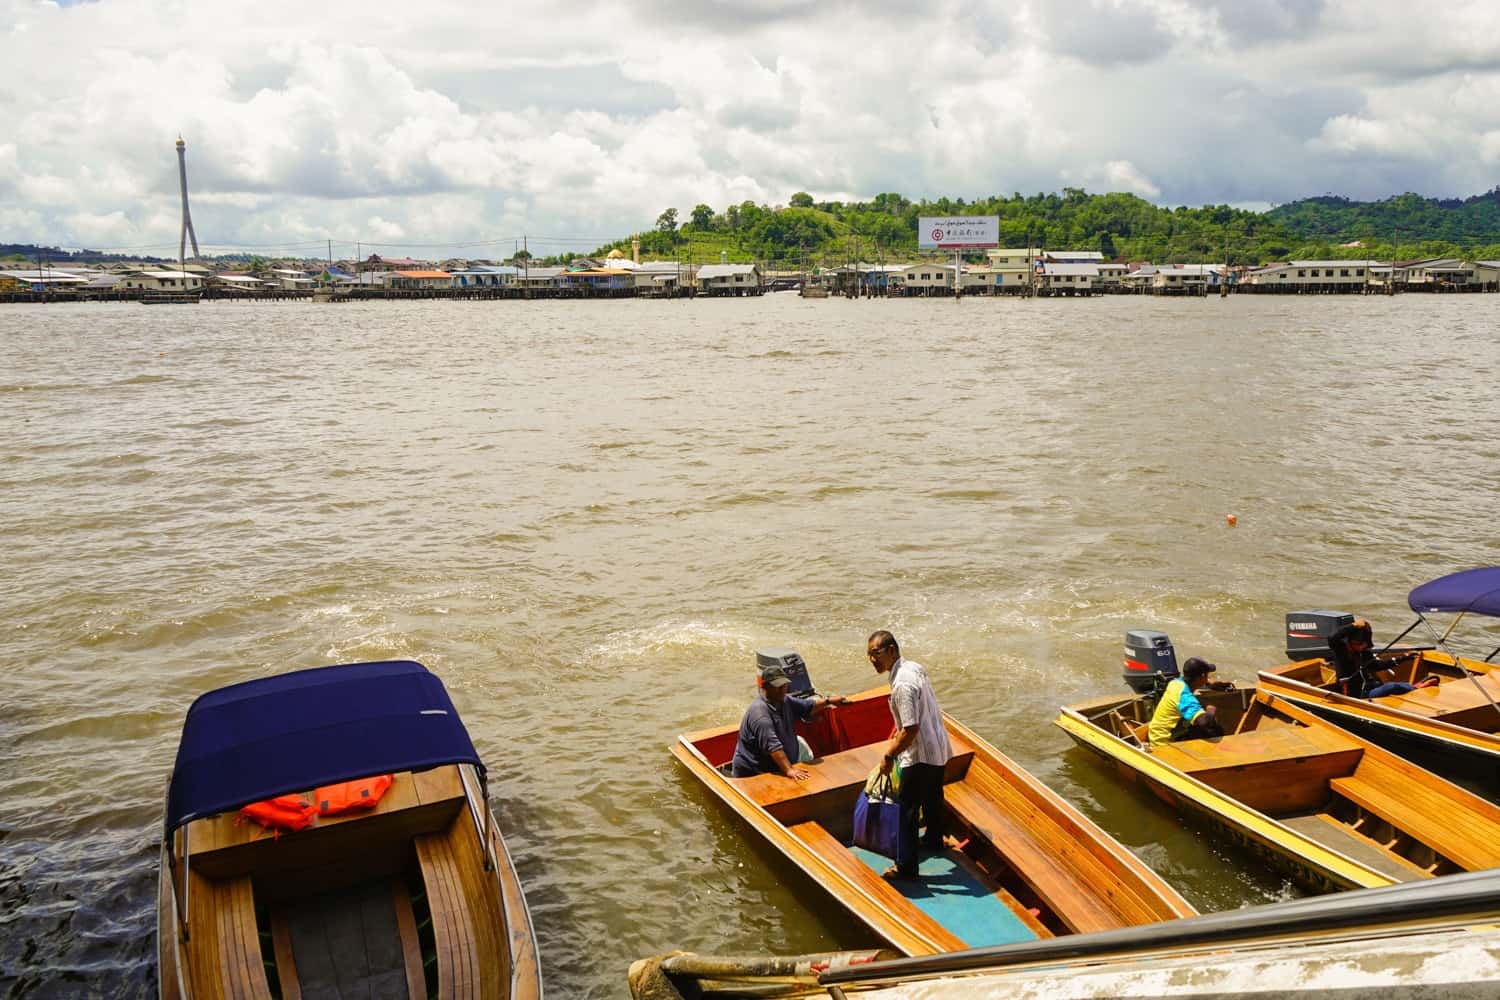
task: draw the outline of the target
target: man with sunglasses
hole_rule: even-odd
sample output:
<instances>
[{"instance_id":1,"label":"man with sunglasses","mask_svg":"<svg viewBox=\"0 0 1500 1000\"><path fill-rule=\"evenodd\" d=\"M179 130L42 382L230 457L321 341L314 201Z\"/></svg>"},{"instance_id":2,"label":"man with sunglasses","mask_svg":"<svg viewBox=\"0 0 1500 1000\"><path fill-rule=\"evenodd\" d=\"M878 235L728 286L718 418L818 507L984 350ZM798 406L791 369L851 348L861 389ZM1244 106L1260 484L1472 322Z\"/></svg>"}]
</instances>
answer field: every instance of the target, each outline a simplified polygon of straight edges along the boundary
<instances>
[{"instance_id":1,"label":"man with sunglasses","mask_svg":"<svg viewBox=\"0 0 1500 1000\"><path fill-rule=\"evenodd\" d=\"M893 879L919 879L919 814L927 827L920 846L933 853L943 850L944 803L943 776L952 751L940 708L924 668L920 664L902 657L895 637L887 630L876 630L867 641L867 655L877 673L891 674L890 710L895 723L881 763L881 773L889 775L899 762L900 778L897 794L901 818L900 857L882 876Z\"/></svg>"}]
</instances>

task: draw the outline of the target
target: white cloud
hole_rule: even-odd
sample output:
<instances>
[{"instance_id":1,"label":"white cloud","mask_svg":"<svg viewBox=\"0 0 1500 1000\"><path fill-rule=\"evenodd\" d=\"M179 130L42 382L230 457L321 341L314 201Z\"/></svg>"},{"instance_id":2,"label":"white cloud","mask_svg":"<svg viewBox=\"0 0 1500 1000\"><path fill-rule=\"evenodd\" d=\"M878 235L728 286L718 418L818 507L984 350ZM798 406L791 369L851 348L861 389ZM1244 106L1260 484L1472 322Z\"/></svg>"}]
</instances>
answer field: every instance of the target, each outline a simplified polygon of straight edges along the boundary
<instances>
[{"instance_id":1,"label":"white cloud","mask_svg":"<svg viewBox=\"0 0 1500 1000\"><path fill-rule=\"evenodd\" d=\"M662 207L784 201L799 188L820 197L978 195L1075 187L1129 191L1162 203L1273 203L1327 191L1374 198L1406 190L1461 196L1494 187L1500 151L1500 5L1475 0L1446 7L1444 18L1412 18L1410 5L1376 1L1097 0L1064 6L1036 0L1000 5L831 4L797 0L692 5L579 1L565 9L523 6L498 17L443 0L422 6L367 0L356 17L307 18L305 4L203 5L180 0L126 0L66 7L20 0L0 0L0 64L8 68L0 89L0 240L176 247L176 134L186 136L196 229L207 244L466 242L542 234L584 246L651 225Z\"/></svg>"}]
</instances>

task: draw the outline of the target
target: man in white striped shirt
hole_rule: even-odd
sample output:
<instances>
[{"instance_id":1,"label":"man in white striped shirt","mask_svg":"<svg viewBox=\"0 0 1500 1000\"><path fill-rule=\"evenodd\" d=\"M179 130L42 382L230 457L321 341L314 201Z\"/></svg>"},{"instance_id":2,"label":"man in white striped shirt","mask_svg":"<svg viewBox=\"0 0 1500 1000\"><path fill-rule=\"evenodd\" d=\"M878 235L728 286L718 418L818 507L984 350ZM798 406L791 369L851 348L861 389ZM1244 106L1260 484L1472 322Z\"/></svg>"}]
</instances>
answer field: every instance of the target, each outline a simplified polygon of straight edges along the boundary
<instances>
[{"instance_id":1,"label":"man in white striped shirt","mask_svg":"<svg viewBox=\"0 0 1500 1000\"><path fill-rule=\"evenodd\" d=\"M918 839L919 813L926 826L921 846L934 854L943 849L943 779L946 762L953 755L940 708L925 670L919 663L902 658L895 637L887 630L877 630L867 640L867 656L878 673L891 673L890 710L895 723L882 761L881 772L888 775L899 761L902 772L899 792L901 828L900 857L882 875L887 878L914 879L919 877Z\"/></svg>"}]
</instances>

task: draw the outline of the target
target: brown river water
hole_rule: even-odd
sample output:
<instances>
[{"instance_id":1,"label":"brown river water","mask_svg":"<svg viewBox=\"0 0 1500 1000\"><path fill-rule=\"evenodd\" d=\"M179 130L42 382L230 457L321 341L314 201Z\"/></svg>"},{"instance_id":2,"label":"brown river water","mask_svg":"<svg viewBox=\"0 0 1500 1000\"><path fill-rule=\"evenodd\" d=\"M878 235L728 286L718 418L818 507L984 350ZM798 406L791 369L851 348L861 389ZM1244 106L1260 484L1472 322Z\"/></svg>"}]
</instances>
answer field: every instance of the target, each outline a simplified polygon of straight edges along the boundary
<instances>
[{"instance_id":1,"label":"brown river water","mask_svg":"<svg viewBox=\"0 0 1500 1000\"><path fill-rule=\"evenodd\" d=\"M667 748L680 731L735 722L753 694L753 650L766 644L798 647L822 690L846 693L875 685L862 649L871 629L888 626L930 673L943 706L1083 809L1207 911L1287 897L1295 890L1076 751L1051 723L1059 705L1119 690L1122 632L1152 626L1241 680L1279 659L1284 611L1329 606L1368 614L1386 639L1408 623L1406 590L1434 575L1498 560L1500 297L817 301L776 294L759 300L679 301L7 306L0 309L0 656L0 994L15 996L154 995L154 891L163 791L186 706L205 689L293 668L399 656L419 659L443 677L491 771L497 815L527 888L552 997L623 997L629 961L672 948L724 953L799 952L870 944L865 932L758 844L679 769Z\"/></svg>"}]
</instances>

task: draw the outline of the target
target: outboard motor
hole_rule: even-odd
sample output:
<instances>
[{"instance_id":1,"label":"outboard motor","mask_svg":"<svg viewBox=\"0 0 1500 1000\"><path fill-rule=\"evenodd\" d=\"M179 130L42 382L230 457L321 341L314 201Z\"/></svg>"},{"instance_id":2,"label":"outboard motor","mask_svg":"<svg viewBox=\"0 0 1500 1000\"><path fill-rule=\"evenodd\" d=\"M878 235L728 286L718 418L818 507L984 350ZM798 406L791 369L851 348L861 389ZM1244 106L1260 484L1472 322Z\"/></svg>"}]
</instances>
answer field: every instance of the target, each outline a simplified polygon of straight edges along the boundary
<instances>
[{"instance_id":1,"label":"outboard motor","mask_svg":"<svg viewBox=\"0 0 1500 1000\"><path fill-rule=\"evenodd\" d=\"M790 682L788 691L792 696L809 697L814 689L805 663L800 655L793 649L786 647L773 647L757 650L755 655L757 670L763 670L768 666L779 665L784 669Z\"/></svg>"},{"instance_id":2,"label":"outboard motor","mask_svg":"<svg viewBox=\"0 0 1500 1000\"><path fill-rule=\"evenodd\" d=\"M1138 695L1147 695L1157 693L1179 674L1174 648L1167 634L1163 632L1150 630L1131 630L1126 632L1123 665L1123 676L1127 685Z\"/></svg>"},{"instance_id":3,"label":"outboard motor","mask_svg":"<svg viewBox=\"0 0 1500 1000\"><path fill-rule=\"evenodd\" d=\"M1321 610L1307 610L1288 613L1285 617L1286 631L1286 655L1291 662L1313 659L1329 659L1332 655L1328 640L1333 633L1343 626L1351 623L1356 619L1353 614L1341 611Z\"/></svg>"}]
</instances>

